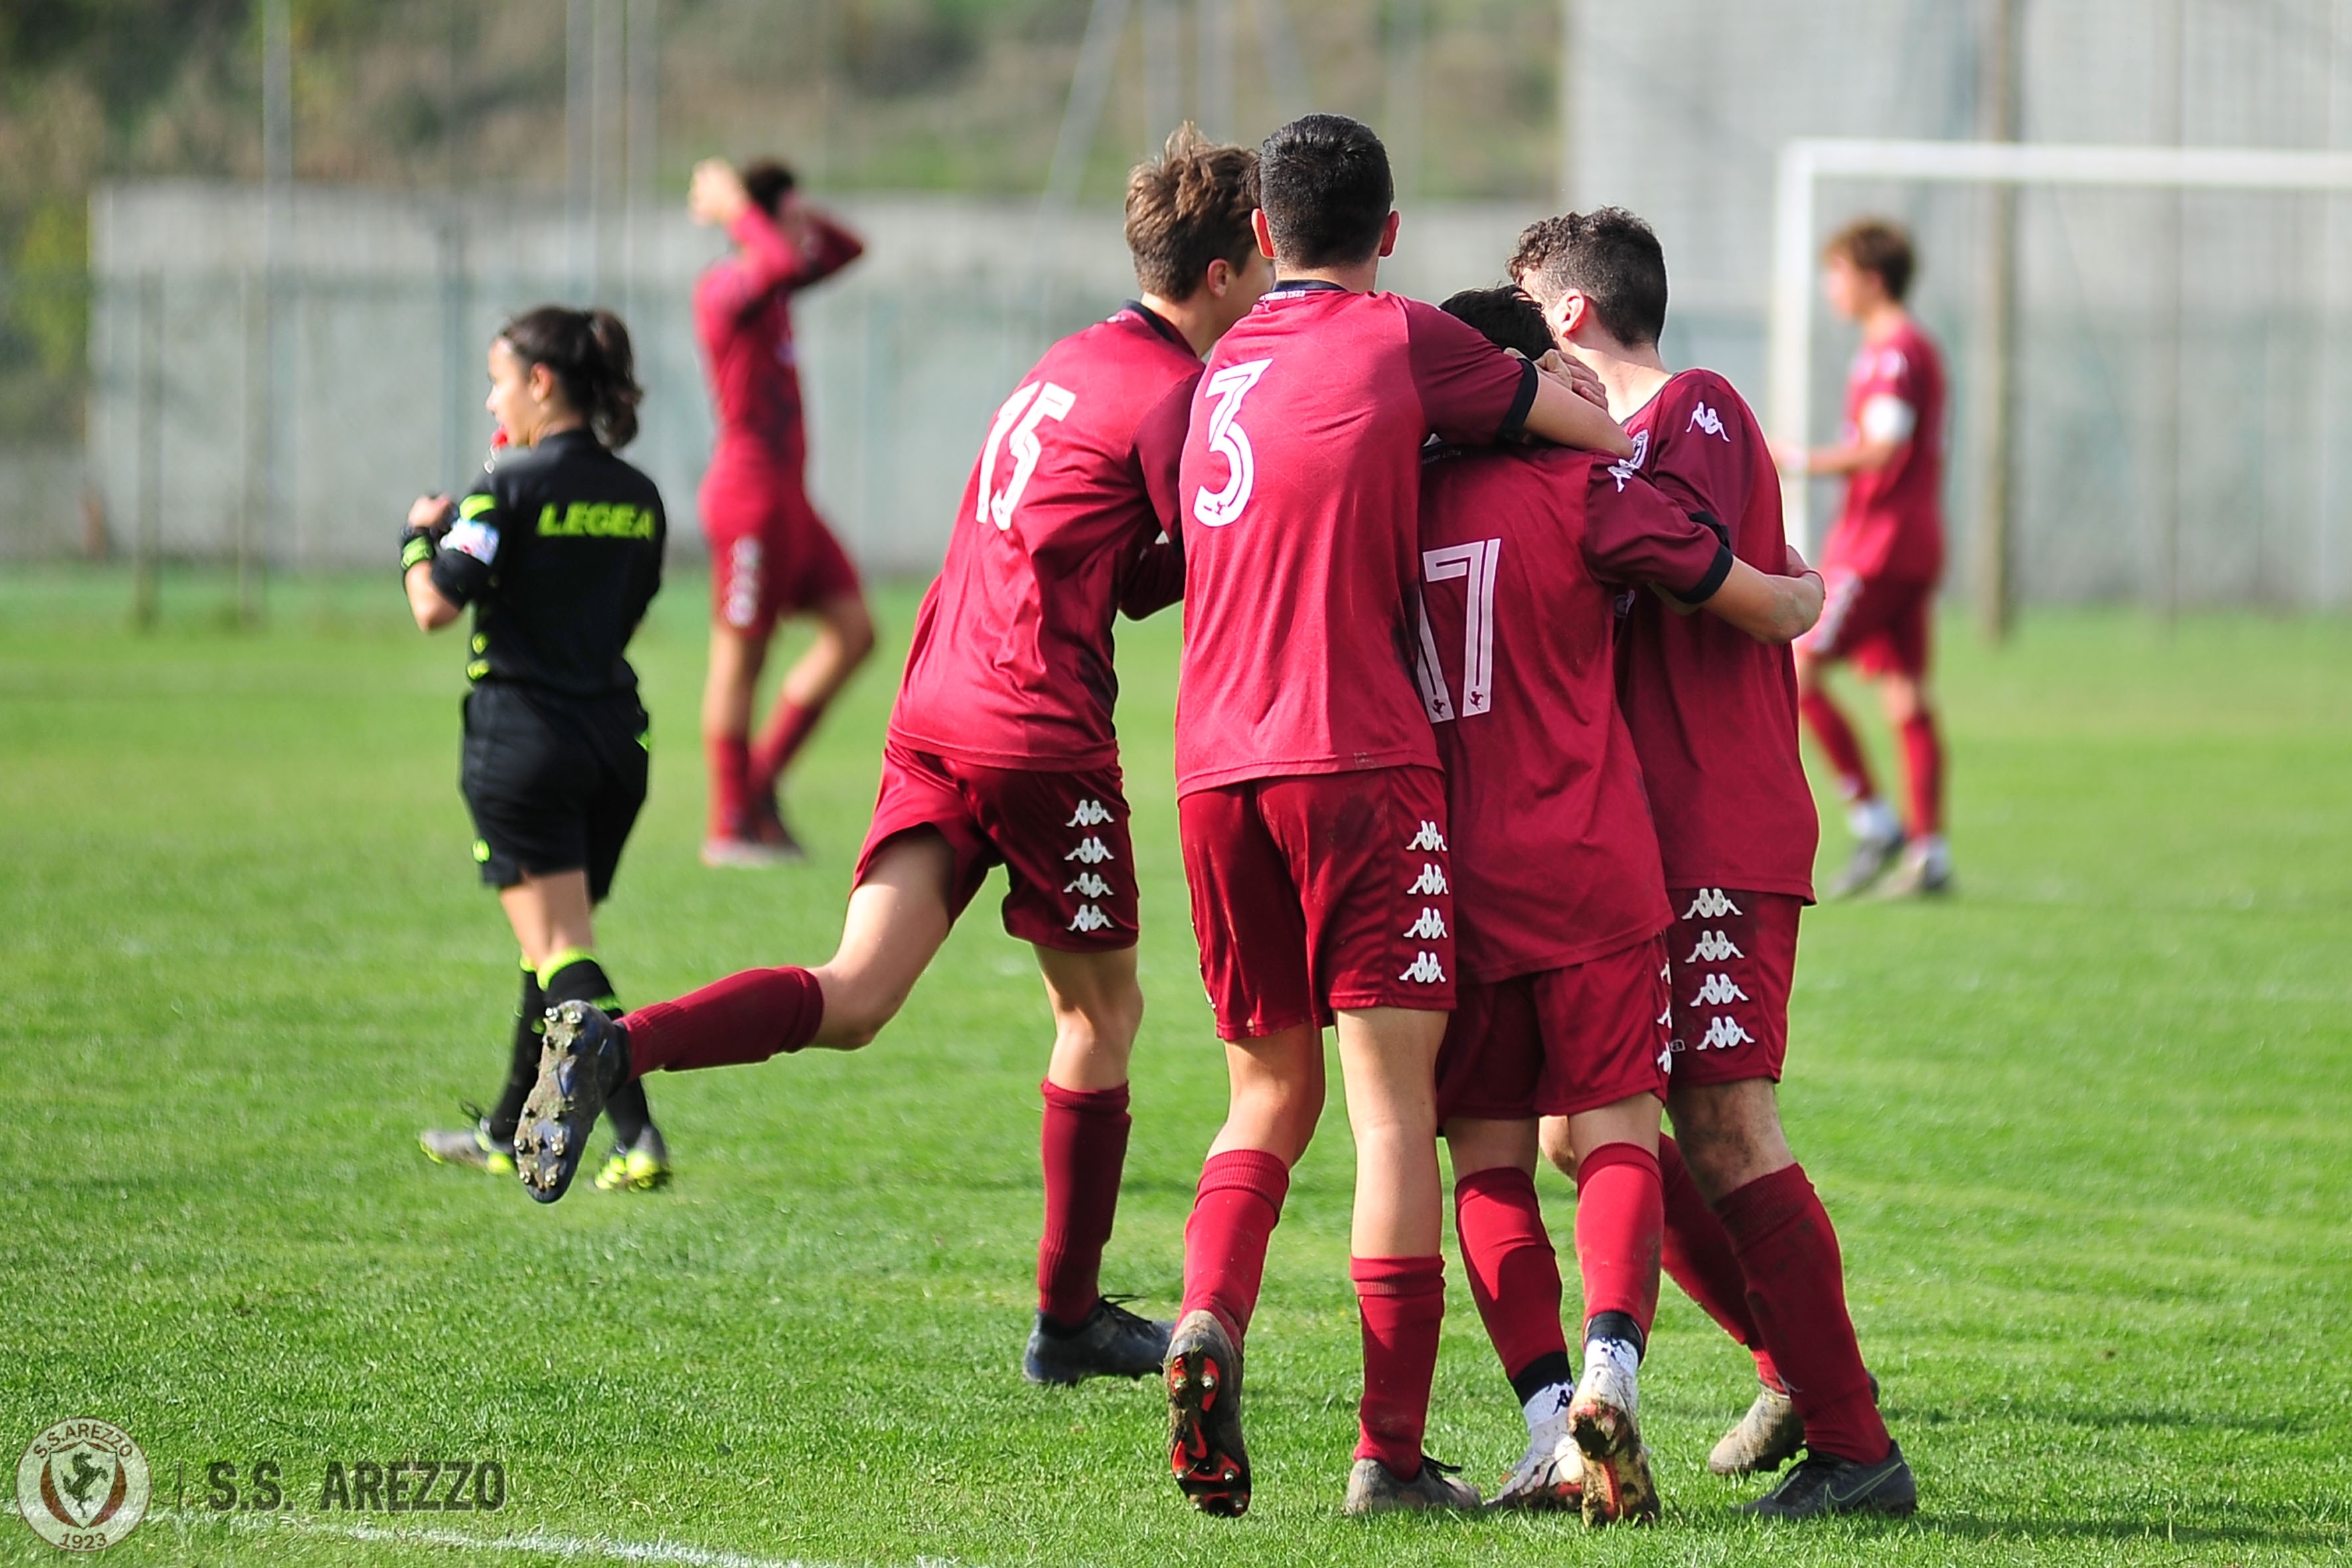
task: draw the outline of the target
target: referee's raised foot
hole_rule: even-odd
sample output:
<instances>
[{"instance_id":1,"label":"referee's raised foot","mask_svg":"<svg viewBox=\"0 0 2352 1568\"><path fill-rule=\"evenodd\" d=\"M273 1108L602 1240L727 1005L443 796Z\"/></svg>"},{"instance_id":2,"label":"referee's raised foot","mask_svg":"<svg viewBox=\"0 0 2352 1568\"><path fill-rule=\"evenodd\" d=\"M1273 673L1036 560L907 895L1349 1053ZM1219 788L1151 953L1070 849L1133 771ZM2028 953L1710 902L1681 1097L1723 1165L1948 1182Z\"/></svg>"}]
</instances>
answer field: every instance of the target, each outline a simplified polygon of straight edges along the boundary
<instances>
[{"instance_id":1,"label":"referee's raised foot","mask_svg":"<svg viewBox=\"0 0 2352 1568\"><path fill-rule=\"evenodd\" d=\"M514 1141L516 1170L533 1200L552 1204L564 1194L587 1152L590 1134L611 1093L627 1079L626 1039L621 1028L594 1005L575 1000L564 1002L548 1011L538 1078L522 1109Z\"/></svg>"}]
</instances>

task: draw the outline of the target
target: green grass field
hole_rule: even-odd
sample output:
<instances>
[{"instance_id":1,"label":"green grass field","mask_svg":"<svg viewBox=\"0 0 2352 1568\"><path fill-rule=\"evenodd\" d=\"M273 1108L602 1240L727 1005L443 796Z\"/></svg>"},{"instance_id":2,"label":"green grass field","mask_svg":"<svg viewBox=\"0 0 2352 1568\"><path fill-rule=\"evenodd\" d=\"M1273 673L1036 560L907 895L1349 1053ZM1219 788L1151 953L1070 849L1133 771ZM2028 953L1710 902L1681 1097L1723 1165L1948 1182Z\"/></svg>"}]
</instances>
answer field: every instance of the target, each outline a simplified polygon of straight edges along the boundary
<instances>
[{"instance_id":1,"label":"green grass field","mask_svg":"<svg viewBox=\"0 0 2352 1568\"><path fill-rule=\"evenodd\" d=\"M1339 1099L1294 1187L1251 1345L1255 1509L1239 1523L1194 1515L1167 1481L1154 1384L1038 1392L1019 1380L1040 1198L1034 1152L1047 1027L1033 964L982 899L901 1018L866 1054L653 1080L681 1172L667 1193L531 1205L515 1185L427 1165L413 1137L496 1087L516 962L455 791L460 643L410 629L390 576L275 584L268 633L222 630L218 584L171 581L160 631L130 635L119 574L10 568L0 593L0 1447L69 1415L113 1419L142 1441L157 1474L157 1510L119 1561L1146 1563L2289 1563L2352 1557L2352 624L2215 616L2164 631L2120 613L2039 614L1998 654L1949 628L1946 670L1961 896L1947 904L1822 909L1807 921L1786 1119L1843 1233L1855 1318L1923 1492L1916 1522L1771 1529L1734 1513L1759 1489L1706 1476L1705 1448L1749 1396L1743 1358L1669 1289L1644 1384L1668 1512L1658 1531L1594 1534L1556 1519L1341 1520L1358 1361L1344 1252L1351 1160ZM600 935L625 999L670 995L729 970L831 952L902 640L885 650L814 743L793 797L814 861L777 873L711 873L697 865L702 584L680 578L638 644L656 725L654 790ZM1167 753L1177 626L1167 617L1127 634L1125 729L1147 915L1133 1152L1106 1283L1172 1307L1185 1211L1223 1086L1183 910ZM1517 1455L1524 1434L1454 1268L1430 1446L1486 1483ZM499 1458L511 1497L497 1514L320 1512L328 1461ZM278 1461L293 1505L273 1516L207 1508L206 1466ZM22 1525L0 1519L0 1562L51 1560ZM881 614L903 640L915 596L892 590ZM1563 1248L1570 1194L1545 1177Z\"/></svg>"}]
</instances>

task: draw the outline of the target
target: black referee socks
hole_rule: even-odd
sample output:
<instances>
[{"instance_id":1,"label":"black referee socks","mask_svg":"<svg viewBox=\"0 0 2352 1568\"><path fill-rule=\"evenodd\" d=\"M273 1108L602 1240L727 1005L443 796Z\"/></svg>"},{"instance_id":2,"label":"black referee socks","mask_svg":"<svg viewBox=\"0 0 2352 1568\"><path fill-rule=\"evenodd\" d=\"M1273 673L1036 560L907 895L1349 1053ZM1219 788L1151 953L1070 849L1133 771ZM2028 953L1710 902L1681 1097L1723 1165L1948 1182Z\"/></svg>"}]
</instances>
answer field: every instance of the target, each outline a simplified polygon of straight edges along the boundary
<instances>
[{"instance_id":1,"label":"black referee socks","mask_svg":"<svg viewBox=\"0 0 2352 1568\"><path fill-rule=\"evenodd\" d=\"M536 1079L547 1001L535 970L525 957L521 969L521 993L514 1025L510 1053L509 1075L498 1103L488 1118L487 1135L501 1148L510 1146L522 1108Z\"/></svg>"}]
</instances>

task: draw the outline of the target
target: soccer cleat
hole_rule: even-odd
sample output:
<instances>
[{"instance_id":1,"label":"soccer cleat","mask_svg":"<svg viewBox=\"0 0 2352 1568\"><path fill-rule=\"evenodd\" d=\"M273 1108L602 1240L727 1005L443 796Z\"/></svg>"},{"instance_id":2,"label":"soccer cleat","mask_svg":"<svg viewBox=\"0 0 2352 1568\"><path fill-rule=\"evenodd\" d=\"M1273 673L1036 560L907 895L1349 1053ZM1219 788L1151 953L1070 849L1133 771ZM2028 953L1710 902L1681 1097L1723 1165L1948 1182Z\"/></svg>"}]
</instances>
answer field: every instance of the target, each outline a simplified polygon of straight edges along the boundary
<instances>
[{"instance_id":1,"label":"soccer cleat","mask_svg":"<svg viewBox=\"0 0 2352 1568\"><path fill-rule=\"evenodd\" d=\"M652 1191L667 1184L672 1173L666 1144L657 1129L648 1126L635 1144L625 1148L616 1145L593 1183L599 1191Z\"/></svg>"},{"instance_id":2,"label":"soccer cleat","mask_svg":"<svg viewBox=\"0 0 2352 1568\"><path fill-rule=\"evenodd\" d=\"M1830 884L1825 896L1832 900L1853 898L1870 888L1895 865L1903 847L1903 839L1898 836L1858 838L1848 864Z\"/></svg>"},{"instance_id":3,"label":"soccer cleat","mask_svg":"<svg viewBox=\"0 0 2352 1568\"><path fill-rule=\"evenodd\" d=\"M622 1082L623 1038L619 1029L599 1008L572 999L548 1010L538 1079L522 1110L515 1142L517 1171L533 1199L551 1204L563 1196L585 1155L590 1133L610 1094Z\"/></svg>"},{"instance_id":4,"label":"soccer cleat","mask_svg":"<svg viewBox=\"0 0 2352 1568\"><path fill-rule=\"evenodd\" d=\"M789 848L761 843L752 838L730 836L707 838L701 847L700 858L705 866L716 868L760 868L798 863L806 858L796 844Z\"/></svg>"},{"instance_id":5,"label":"soccer cleat","mask_svg":"<svg viewBox=\"0 0 2352 1568\"><path fill-rule=\"evenodd\" d=\"M1888 900L1944 895L1953 891L1953 878L1948 849L1939 842L1927 843L1916 842L1906 846L1893 872L1873 890L1874 899Z\"/></svg>"},{"instance_id":6,"label":"soccer cleat","mask_svg":"<svg viewBox=\"0 0 2352 1568\"><path fill-rule=\"evenodd\" d=\"M1527 1451L1495 1495L1485 1502L1486 1509L1533 1511L1565 1511L1580 1510L1584 1480L1584 1459L1564 1416L1544 1423L1531 1437Z\"/></svg>"},{"instance_id":7,"label":"soccer cleat","mask_svg":"<svg viewBox=\"0 0 2352 1568\"><path fill-rule=\"evenodd\" d=\"M459 1130L425 1130L419 1134L419 1146L433 1163L463 1165L495 1174L509 1174L515 1169L511 1147L499 1145L488 1133L488 1120L476 1106L467 1105L464 1110L476 1120L474 1127Z\"/></svg>"},{"instance_id":8,"label":"soccer cleat","mask_svg":"<svg viewBox=\"0 0 2352 1568\"><path fill-rule=\"evenodd\" d=\"M1181 1490L1204 1513L1236 1518L1247 1511L1251 1495L1250 1470L1239 1417L1242 1385L1241 1353L1213 1312L1196 1309L1181 1317L1172 1333L1165 1369L1170 1405L1171 1468Z\"/></svg>"},{"instance_id":9,"label":"soccer cleat","mask_svg":"<svg viewBox=\"0 0 2352 1568\"><path fill-rule=\"evenodd\" d=\"M1896 1444L1882 1460L1871 1466L1827 1454L1809 1453L1769 1493L1742 1506L1744 1511L1763 1519L1799 1520L1848 1513L1874 1513L1902 1518L1916 1512L1917 1501L1915 1478Z\"/></svg>"},{"instance_id":10,"label":"soccer cleat","mask_svg":"<svg viewBox=\"0 0 2352 1568\"><path fill-rule=\"evenodd\" d=\"M806 850L782 817L779 805L772 794L758 795L751 804L749 831L743 836L791 860L797 861L806 859Z\"/></svg>"},{"instance_id":11,"label":"soccer cleat","mask_svg":"<svg viewBox=\"0 0 2352 1568\"><path fill-rule=\"evenodd\" d=\"M1757 1396L1746 1413L1714 1447L1707 1459L1707 1469L1719 1476L1740 1476L1778 1470L1803 1448L1804 1423L1790 1394L1769 1384L1760 1384Z\"/></svg>"},{"instance_id":12,"label":"soccer cleat","mask_svg":"<svg viewBox=\"0 0 2352 1568\"><path fill-rule=\"evenodd\" d=\"M1049 1331L1042 1310L1027 1342L1023 1363L1024 1376L1032 1384L1070 1385L1096 1376L1139 1378L1159 1372L1167 1360L1173 1324L1148 1319L1127 1310L1117 1299L1103 1297L1076 1329L1064 1335Z\"/></svg>"},{"instance_id":13,"label":"soccer cleat","mask_svg":"<svg viewBox=\"0 0 2352 1568\"><path fill-rule=\"evenodd\" d=\"M1411 1481L1398 1479L1378 1458L1358 1458L1351 1468L1341 1512L1356 1518L1395 1510L1476 1510L1481 1505L1476 1489L1455 1479L1456 1468L1444 1465L1424 1455L1419 1472Z\"/></svg>"},{"instance_id":14,"label":"soccer cleat","mask_svg":"<svg viewBox=\"0 0 2352 1568\"><path fill-rule=\"evenodd\" d=\"M1575 1442L1583 1458L1582 1513L1587 1525L1656 1522L1660 1514L1660 1500L1635 1418L1637 1390L1634 1381L1608 1357L1590 1352L1568 1417Z\"/></svg>"}]
</instances>

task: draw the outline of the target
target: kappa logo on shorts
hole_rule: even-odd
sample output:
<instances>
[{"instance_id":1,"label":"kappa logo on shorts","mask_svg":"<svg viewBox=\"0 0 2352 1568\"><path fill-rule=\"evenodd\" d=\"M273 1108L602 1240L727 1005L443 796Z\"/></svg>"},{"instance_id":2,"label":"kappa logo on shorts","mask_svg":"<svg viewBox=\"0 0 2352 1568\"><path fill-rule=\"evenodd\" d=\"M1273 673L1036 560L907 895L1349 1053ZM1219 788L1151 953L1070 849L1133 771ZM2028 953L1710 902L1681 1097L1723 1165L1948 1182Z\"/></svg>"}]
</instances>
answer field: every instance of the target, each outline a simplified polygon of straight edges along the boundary
<instances>
[{"instance_id":1,"label":"kappa logo on shorts","mask_svg":"<svg viewBox=\"0 0 2352 1568\"><path fill-rule=\"evenodd\" d=\"M1066 861L1074 859L1089 866L1098 865L1115 858L1099 837L1090 836L1063 858Z\"/></svg>"},{"instance_id":2,"label":"kappa logo on shorts","mask_svg":"<svg viewBox=\"0 0 2352 1568\"><path fill-rule=\"evenodd\" d=\"M1732 1002L1748 1000L1748 994L1727 973L1714 973L1706 975L1690 1006L1696 1007L1705 1005L1724 1005Z\"/></svg>"},{"instance_id":3,"label":"kappa logo on shorts","mask_svg":"<svg viewBox=\"0 0 2352 1568\"><path fill-rule=\"evenodd\" d=\"M1753 1043L1753 1038L1730 1016L1718 1014L1711 1018L1707 1033L1697 1043L1696 1049L1729 1049L1747 1043Z\"/></svg>"},{"instance_id":4,"label":"kappa logo on shorts","mask_svg":"<svg viewBox=\"0 0 2352 1568\"><path fill-rule=\"evenodd\" d=\"M1700 402L1696 405L1687 428L1696 428L1708 435L1718 437L1727 444L1731 441L1723 420L1716 410Z\"/></svg>"},{"instance_id":5,"label":"kappa logo on shorts","mask_svg":"<svg viewBox=\"0 0 2352 1568\"><path fill-rule=\"evenodd\" d=\"M1671 1000L1672 972L1670 965L1662 964L1660 974L1662 987L1666 993L1667 1005L1655 1021L1659 1026L1672 1028L1673 1005ZM1679 1047L1679 1042L1675 1042L1669 1046L1669 1051Z\"/></svg>"},{"instance_id":6,"label":"kappa logo on shorts","mask_svg":"<svg viewBox=\"0 0 2352 1568\"><path fill-rule=\"evenodd\" d=\"M1422 820L1417 835L1407 845L1408 851L1423 853L1445 852L1448 847L1441 832L1434 821Z\"/></svg>"},{"instance_id":7,"label":"kappa logo on shorts","mask_svg":"<svg viewBox=\"0 0 2352 1568\"><path fill-rule=\"evenodd\" d=\"M1108 928L1114 922L1093 902L1081 905L1066 929L1084 933L1089 933Z\"/></svg>"},{"instance_id":8,"label":"kappa logo on shorts","mask_svg":"<svg viewBox=\"0 0 2352 1568\"><path fill-rule=\"evenodd\" d=\"M1114 820L1112 814L1097 799L1088 798L1079 802L1072 818L1065 824L1065 827L1092 827L1109 823Z\"/></svg>"},{"instance_id":9,"label":"kappa logo on shorts","mask_svg":"<svg viewBox=\"0 0 2352 1568\"><path fill-rule=\"evenodd\" d=\"M1744 957L1744 953L1730 941L1726 933L1717 931L1703 931L1685 963L1719 963L1728 959Z\"/></svg>"},{"instance_id":10,"label":"kappa logo on shorts","mask_svg":"<svg viewBox=\"0 0 2352 1568\"><path fill-rule=\"evenodd\" d=\"M1738 915L1743 913L1720 888L1698 889L1690 906L1683 914L1682 919L1719 919L1727 914Z\"/></svg>"},{"instance_id":11,"label":"kappa logo on shorts","mask_svg":"<svg viewBox=\"0 0 2352 1568\"><path fill-rule=\"evenodd\" d=\"M1407 889L1408 895L1420 896L1444 895L1449 892L1449 887L1442 868L1433 862L1425 862L1419 877Z\"/></svg>"},{"instance_id":12,"label":"kappa logo on shorts","mask_svg":"<svg viewBox=\"0 0 2352 1568\"><path fill-rule=\"evenodd\" d=\"M1398 977L1400 981L1408 981L1423 984L1433 984L1444 982L1447 976L1435 954L1426 950L1421 950L1416 958Z\"/></svg>"},{"instance_id":13,"label":"kappa logo on shorts","mask_svg":"<svg viewBox=\"0 0 2352 1568\"><path fill-rule=\"evenodd\" d=\"M1087 899L1099 899L1110 892L1112 885L1094 871L1083 872L1062 890L1066 894L1076 892Z\"/></svg>"},{"instance_id":14,"label":"kappa logo on shorts","mask_svg":"<svg viewBox=\"0 0 2352 1568\"><path fill-rule=\"evenodd\" d=\"M1424 905L1415 921L1402 933L1404 937L1423 941L1445 938L1448 932L1441 913L1435 907Z\"/></svg>"},{"instance_id":15,"label":"kappa logo on shorts","mask_svg":"<svg viewBox=\"0 0 2352 1568\"><path fill-rule=\"evenodd\" d=\"M725 617L730 625L740 627L749 626L756 617L760 595L760 573L762 556L761 543L756 539L741 539L734 542L730 551L730 567L729 588L724 609Z\"/></svg>"}]
</instances>

